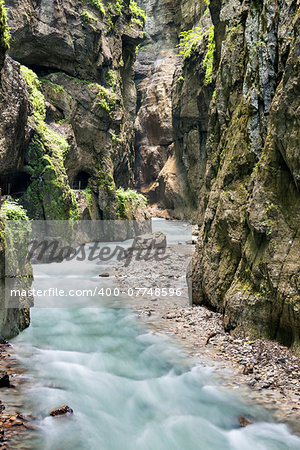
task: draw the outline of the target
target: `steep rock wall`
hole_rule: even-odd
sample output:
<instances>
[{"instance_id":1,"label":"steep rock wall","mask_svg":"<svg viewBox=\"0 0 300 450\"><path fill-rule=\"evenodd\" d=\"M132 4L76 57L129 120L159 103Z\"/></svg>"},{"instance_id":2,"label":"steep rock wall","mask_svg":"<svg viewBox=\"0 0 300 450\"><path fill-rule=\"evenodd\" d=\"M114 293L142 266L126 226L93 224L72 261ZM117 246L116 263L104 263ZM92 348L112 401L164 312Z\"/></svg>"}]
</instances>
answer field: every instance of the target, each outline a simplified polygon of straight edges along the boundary
<instances>
[{"instance_id":1,"label":"steep rock wall","mask_svg":"<svg viewBox=\"0 0 300 450\"><path fill-rule=\"evenodd\" d=\"M180 33L195 26L200 26L207 30L211 24L210 15L205 0L196 3L188 0L178 2L161 0L156 2L144 0L140 3L147 13L146 36L138 51L135 68L138 94L138 108L136 124L136 161L138 185L148 197L151 204L167 210L169 215L177 218L194 217L196 212L199 189L203 175L203 161L199 159L200 148L205 148L208 117L209 93L202 89L203 79L203 71L201 59L188 66L183 66L183 59L179 54L178 46ZM205 46L204 41L201 50L204 55Z\"/></svg>"},{"instance_id":2,"label":"steep rock wall","mask_svg":"<svg viewBox=\"0 0 300 450\"><path fill-rule=\"evenodd\" d=\"M67 1L62 3L51 0L31 1L7 0L9 23L13 37L9 52L16 70L21 75L23 86L19 94L12 88L19 101L26 95L26 114L22 115L24 123L19 125L20 148L16 153L14 142L3 143L1 147L1 172L18 169L25 171L31 176L30 183L22 201L30 216L37 219L66 219L73 218L114 219L119 217L118 187L132 187L134 158L133 141L133 125L136 99L132 68L135 58L135 48L142 36L143 21L141 17L142 13L129 2L120 0L114 4L88 1ZM84 172L90 176L88 190L74 191L77 174ZM141 199L137 208L139 218L144 215L144 203Z\"/></svg>"},{"instance_id":3,"label":"steep rock wall","mask_svg":"<svg viewBox=\"0 0 300 450\"><path fill-rule=\"evenodd\" d=\"M177 52L176 48L177 36L174 20L176 8L176 2L163 0L159 2L144 0L140 3L147 16L144 38L138 49L135 67L135 76L138 96L137 111L137 117L135 122L136 136L135 140L136 154L136 178L138 185L144 193L153 192L153 185L168 158L173 152L173 130L172 119L171 86L177 60ZM150 197L151 202L159 199L154 199Z\"/></svg>"},{"instance_id":4,"label":"steep rock wall","mask_svg":"<svg viewBox=\"0 0 300 450\"><path fill-rule=\"evenodd\" d=\"M226 329L238 332L266 336L298 348L300 335L299 260L299 93L299 1L283 0L274 2L266 1L213 0L194 3L186 0L170 4L162 0L154 3L145 1L144 6L154 18L159 13L161 20L150 21L146 28L148 36L138 53L137 77L140 100L137 122L137 151L142 160L140 181L151 202L167 209L176 218L190 217L198 223L200 231L192 268L193 302L223 312ZM182 44L178 53L176 36L183 31ZM168 58L172 53L172 64L168 64ZM151 163L155 170L149 172Z\"/></svg>"},{"instance_id":5,"label":"steep rock wall","mask_svg":"<svg viewBox=\"0 0 300 450\"><path fill-rule=\"evenodd\" d=\"M6 19L6 14L2 2L0 2L0 115L1 119L0 124L0 163L1 167L6 164L9 168L11 164L17 166L21 157L26 141L28 142L28 129L26 128L27 116L28 99L26 95L25 84L20 76L17 65L10 58L6 57L9 42ZM29 299L26 297L15 299L19 304L19 307L7 308L6 283L5 252L4 225L5 227L6 214L1 208L3 202L0 191L0 340L6 339L16 335L22 330L29 325L30 318L29 309ZM25 263L24 259L18 255L14 259L14 265L17 272ZM32 280L28 279L22 286L24 288L29 288ZM9 149L15 148L15 153L8 152ZM18 251L12 247L11 251ZM27 270L30 274L30 265Z\"/></svg>"},{"instance_id":6,"label":"steep rock wall","mask_svg":"<svg viewBox=\"0 0 300 450\"><path fill-rule=\"evenodd\" d=\"M299 220L300 216L299 171L299 100L300 96L299 67L300 48L299 33L299 1L253 2L231 1L211 1L210 10L215 29L216 46L214 68L215 88L210 105L204 179L199 191L200 204L198 221L200 232L193 264L193 303L205 304L214 309L223 312L226 329L277 339L285 344L299 348L300 330L299 252L300 248Z\"/></svg>"}]
</instances>

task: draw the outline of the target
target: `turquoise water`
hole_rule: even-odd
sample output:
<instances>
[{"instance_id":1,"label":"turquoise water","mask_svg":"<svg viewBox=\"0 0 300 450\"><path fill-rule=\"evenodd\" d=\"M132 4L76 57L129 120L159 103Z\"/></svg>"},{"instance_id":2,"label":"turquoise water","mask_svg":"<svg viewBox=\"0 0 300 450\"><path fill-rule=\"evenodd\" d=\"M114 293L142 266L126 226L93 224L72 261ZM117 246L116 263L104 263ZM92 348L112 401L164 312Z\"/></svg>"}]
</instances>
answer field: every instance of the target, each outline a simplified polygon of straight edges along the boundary
<instances>
[{"instance_id":1,"label":"turquoise water","mask_svg":"<svg viewBox=\"0 0 300 450\"><path fill-rule=\"evenodd\" d=\"M221 386L211 367L192 367L188 357L167 337L150 333L126 306L126 298L101 298L95 299L96 308L33 308L31 326L14 340L16 352L31 378L26 394L26 410L38 417L38 430L30 448L56 450L82 449L123 450L140 450L253 449L300 449L300 439L292 435L285 425L268 422L265 414ZM74 285L74 263L64 263L49 271L47 278L41 276L35 280L36 287L64 283L65 287ZM81 282L95 282L100 267L92 263L81 264ZM51 409L66 404L73 408L75 414L67 417L53 418L48 415ZM238 426L239 414L254 417L255 423L244 428ZM176 242L176 225L159 221L160 228L171 229L172 239ZM48 272L45 266L40 272L41 268L35 268L39 274Z\"/></svg>"}]
</instances>

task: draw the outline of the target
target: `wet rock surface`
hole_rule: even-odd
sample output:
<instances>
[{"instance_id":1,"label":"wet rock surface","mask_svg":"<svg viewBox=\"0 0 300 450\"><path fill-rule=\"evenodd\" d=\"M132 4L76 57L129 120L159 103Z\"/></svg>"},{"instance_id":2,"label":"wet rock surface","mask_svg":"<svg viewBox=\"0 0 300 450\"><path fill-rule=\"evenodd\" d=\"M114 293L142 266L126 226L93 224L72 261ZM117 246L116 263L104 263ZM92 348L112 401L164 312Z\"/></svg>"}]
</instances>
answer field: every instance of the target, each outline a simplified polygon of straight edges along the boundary
<instances>
[{"instance_id":1,"label":"wet rock surface","mask_svg":"<svg viewBox=\"0 0 300 450\"><path fill-rule=\"evenodd\" d=\"M18 364L14 355L14 351L12 347L8 342L4 344L0 344L0 369L6 374L2 376L1 381L4 379L1 389L0 414L0 449L17 448L21 445L21 443L30 438L31 431L35 429L33 417L21 413L20 410L23 406L21 398L22 397L21 390L24 379L23 369Z\"/></svg>"},{"instance_id":2,"label":"wet rock surface","mask_svg":"<svg viewBox=\"0 0 300 450\"><path fill-rule=\"evenodd\" d=\"M73 409L66 405L56 408L52 409L49 414L50 416L55 417L63 416L73 414Z\"/></svg>"},{"instance_id":3,"label":"wet rock surface","mask_svg":"<svg viewBox=\"0 0 300 450\"><path fill-rule=\"evenodd\" d=\"M210 96L207 123L207 138L204 153L203 181L200 185L198 224L200 231L193 264L193 303L204 305L223 314L225 329L255 337L264 337L275 339L297 351L300 340L299 251L300 247L299 232L300 200L297 179L299 147L299 112L298 102L300 92L298 59L300 46L299 35L300 18L299 13L299 2L281 1L279 8L267 1L254 2L211 2L210 8L216 45L212 83L206 87L204 83L201 93ZM209 86L215 89L209 94ZM194 67L200 57L196 57Z\"/></svg>"},{"instance_id":4,"label":"wet rock surface","mask_svg":"<svg viewBox=\"0 0 300 450\"><path fill-rule=\"evenodd\" d=\"M0 388L6 387L10 387L10 382L9 375L6 373L2 374L0 374Z\"/></svg>"}]
</instances>

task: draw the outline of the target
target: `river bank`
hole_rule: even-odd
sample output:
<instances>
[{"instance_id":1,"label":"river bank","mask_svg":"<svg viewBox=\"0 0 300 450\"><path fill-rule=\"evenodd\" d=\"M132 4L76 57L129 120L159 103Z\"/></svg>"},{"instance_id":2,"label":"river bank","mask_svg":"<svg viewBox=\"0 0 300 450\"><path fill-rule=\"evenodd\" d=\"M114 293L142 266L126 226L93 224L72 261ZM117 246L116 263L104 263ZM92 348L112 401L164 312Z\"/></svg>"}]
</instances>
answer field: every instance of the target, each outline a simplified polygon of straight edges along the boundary
<instances>
[{"instance_id":1,"label":"river bank","mask_svg":"<svg viewBox=\"0 0 300 450\"><path fill-rule=\"evenodd\" d=\"M186 270L193 252L194 245L173 245L167 249L167 259L161 262L155 261L140 261L138 265L125 267L122 262L118 263L113 273L119 285L123 289L142 287L147 289L150 295L140 295L141 290L134 296L130 298L131 306L140 318L150 326L155 333L165 333L171 336L184 347L196 365L205 363L209 365L213 364L218 374L224 381L225 385L233 389L238 390L257 404L262 405L270 411L275 420L289 423L294 432L300 435L300 393L299 362L296 356L287 348L277 343L263 339L250 340L247 336L232 337L229 333L225 332L221 314L213 312L204 307L189 305L188 294L186 283ZM155 295L154 289L168 288L181 289L181 296L167 296Z\"/></svg>"},{"instance_id":2,"label":"river bank","mask_svg":"<svg viewBox=\"0 0 300 450\"><path fill-rule=\"evenodd\" d=\"M13 346L8 342L0 343L0 393L1 397L0 404L0 449L17 448L21 442L27 441L30 436L30 430L34 429L32 423L32 418L21 413L20 410L23 406L23 395L22 390L25 374L25 369L21 367L14 352Z\"/></svg>"}]
</instances>

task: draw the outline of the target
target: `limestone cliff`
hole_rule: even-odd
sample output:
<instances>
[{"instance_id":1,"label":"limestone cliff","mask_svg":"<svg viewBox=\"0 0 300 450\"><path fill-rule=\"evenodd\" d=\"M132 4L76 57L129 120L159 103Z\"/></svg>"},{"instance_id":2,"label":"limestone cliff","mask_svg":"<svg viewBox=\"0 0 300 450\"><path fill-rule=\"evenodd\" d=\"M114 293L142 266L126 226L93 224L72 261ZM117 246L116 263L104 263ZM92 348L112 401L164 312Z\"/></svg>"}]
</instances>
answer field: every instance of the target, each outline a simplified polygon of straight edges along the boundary
<instances>
[{"instance_id":1,"label":"limestone cliff","mask_svg":"<svg viewBox=\"0 0 300 450\"><path fill-rule=\"evenodd\" d=\"M203 178L203 150L206 140L210 92L201 88L203 81L201 77L203 73L201 57L204 56L205 42L204 38L191 64L187 64L179 54L178 46L180 33L195 26L201 26L204 30L208 30L211 22L206 3L202 1L197 3L187 0L177 2L165 0L155 2L144 0L140 3L147 13L146 32L145 38L138 50L135 68L138 94L138 110L136 122L136 164L138 185L148 197L151 204L155 204L162 208L167 209L169 214L175 218L194 217L197 206L199 187Z\"/></svg>"},{"instance_id":2,"label":"limestone cliff","mask_svg":"<svg viewBox=\"0 0 300 450\"><path fill-rule=\"evenodd\" d=\"M147 38L138 52L137 78L140 100L137 122L136 152L142 160L140 164L140 180L151 202L168 209L170 214L177 218L188 217L198 222L200 231L192 268L193 300L194 304L204 304L223 313L227 329L273 338L297 348L300 338L299 256L300 244L299 226L300 210L299 181L300 162L299 157L299 1L286 0L268 1L217 0L194 2L183 0L173 3L163 0L153 2L144 0L142 5L155 17L159 14L163 22L156 19L146 26ZM155 167L149 171L149 163Z\"/></svg>"},{"instance_id":3,"label":"limestone cliff","mask_svg":"<svg viewBox=\"0 0 300 450\"><path fill-rule=\"evenodd\" d=\"M264 335L297 348L300 343L300 323L299 256L300 252L299 137L299 109L300 87L299 71L300 55L299 26L300 22L299 1L258 2L254 1L211 1L209 8L214 26L215 53L211 85L201 87L210 101L209 108L205 105L204 111L208 111L208 123L206 144L201 157L205 163L202 168L203 180L199 186L199 211L198 220L200 232L193 265L193 303L203 304L222 312L227 329L258 335Z\"/></svg>"},{"instance_id":4,"label":"limestone cliff","mask_svg":"<svg viewBox=\"0 0 300 450\"><path fill-rule=\"evenodd\" d=\"M8 189L11 171L20 171L21 201L33 218L117 218L134 217L137 211L144 217L144 200L121 189L135 185L143 191L151 202L167 209L174 218L191 218L198 222L200 231L191 274L193 285L193 302L223 312L227 330L255 335L265 335L297 348L300 340L299 254L300 182L299 139L299 0L201 0L197 3L190 0L140 0L148 16L143 34L145 15L134 1L69 0L62 2L51 0L7 0L9 21L13 38L9 56L4 57L7 46L7 35L0 40L1 91L0 100L0 175L6 176ZM137 90L135 94L134 71Z\"/></svg>"},{"instance_id":5,"label":"limestone cliff","mask_svg":"<svg viewBox=\"0 0 300 450\"><path fill-rule=\"evenodd\" d=\"M56 2L52 0L32 1L7 0L9 27L12 37L7 64L13 65L14 69L5 79L8 86L3 87L6 97L12 92L18 103L24 102L21 115L16 117L18 133L10 132L0 149L0 173L9 180L15 170L27 175L26 185L23 189L21 201L31 217L38 219L66 219L73 218L114 219L119 217L118 187L129 188L133 183L133 124L135 109L135 88L133 78L133 66L136 46L141 39L144 19L143 13L134 2L120 0L114 3L91 0ZM142 199L136 210L138 218L144 217L144 203ZM13 77L18 77L19 91L12 85Z\"/></svg>"},{"instance_id":6,"label":"limestone cliff","mask_svg":"<svg viewBox=\"0 0 300 450\"><path fill-rule=\"evenodd\" d=\"M14 148L15 152L10 152L7 159L7 165L12 164L17 166L22 150L21 142L27 139L26 119L27 103L25 86L18 72L16 65L11 59L6 57L6 53L9 45L9 36L6 17L6 13L1 0L0 3L0 112L0 149ZM16 335L29 324L29 298L24 296L23 298L18 297L14 299L14 305L9 305L7 293L6 264L5 256L6 248L4 234L5 221L12 218L11 213L19 220L24 220L28 222L25 212L19 206L9 203L4 205L0 191L0 340L6 339ZM18 254L17 247L12 241L10 247L11 259L16 274L26 263L25 258ZM23 280L22 288L29 288L31 284L30 277ZM26 273L31 273L30 265L26 265Z\"/></svg>"},{"instance_id":7,"label":"limestone cliff","mask_svg":"<svg viewBox=\"0 0 300 450\"><path fill-rule=\"evenodd\" d=\"M153 198L153 185L168 158L173 152L173 135L171 89L172 82L177 60L177 51L175 46L177 41L177 33L174 24L174 4L170 1L152 1L144 0L140 3L147 15L144 38L138 49L135 67L135 75L138 99L137 106L137 115L135 123L136 135L135 139L136 153L136 162L135 169L137 182L142 191L150 195L150 201L154 202L158 198Z\"/></svg>"},{"instance_id":8,"label":"limestone cliff","mask_svg":"<svg viewBox=\"0 0 300 450\"><path fill-rule=\"evenodd\" d=\"M134 157L133 142L133 126L136 100L133 72L136 46L141 39L144 22L144 14L133 0L102 3L98 0L92 0L56 2L52 0L32 1L7 0L5 4L0 0L0 185L3 196L8 198L0 210L0 338L10 337L29 324L28 299L22 298L16 308L5 308L5 254L4 227L7 219L19 219L18 212L35 219L146 219L145 199L132 191L123 189L132 186ZM16 250L11 266L18 272L25 262ZM11 244L9 250L13 251L15 244ZM13 202L11 197L18 199L18 203Z\"/></svg>"}]
</instances>

